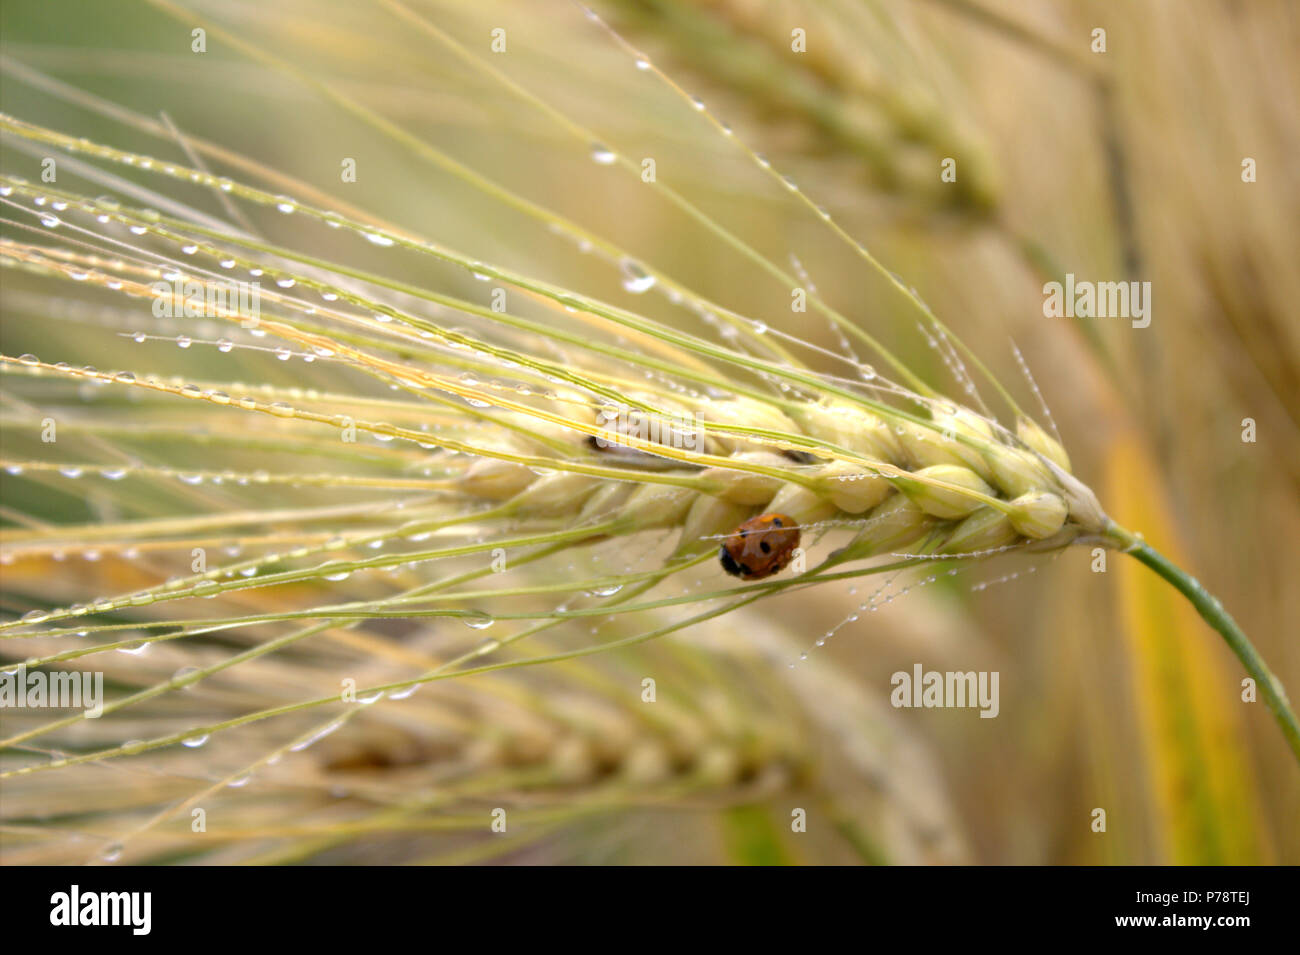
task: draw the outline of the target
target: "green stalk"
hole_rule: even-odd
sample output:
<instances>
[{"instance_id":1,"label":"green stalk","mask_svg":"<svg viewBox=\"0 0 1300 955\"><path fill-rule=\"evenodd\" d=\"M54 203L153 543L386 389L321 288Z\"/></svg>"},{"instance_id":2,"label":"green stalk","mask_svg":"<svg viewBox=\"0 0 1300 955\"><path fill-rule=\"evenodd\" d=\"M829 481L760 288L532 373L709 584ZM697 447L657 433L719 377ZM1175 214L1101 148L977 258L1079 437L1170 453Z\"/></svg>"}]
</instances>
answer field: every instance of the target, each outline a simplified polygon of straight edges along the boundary
<instances>
[{"instance_id":1,"label":"green stalk","mask_svg":"<svg viewBox=\"0 0 1300 955\"><path fill-rule=\"evenodd\" d=\"M1106 534L1122 544L1124 550L1151 569L1185 596L1205 621L1222 636L1260 689L1298 763L1300 763L1300 726L1281 682L1272 672L1244 632L1218 599L1202 586L1200 582L1130 531L1112 523Z\"/></svg>"}]
</instances>

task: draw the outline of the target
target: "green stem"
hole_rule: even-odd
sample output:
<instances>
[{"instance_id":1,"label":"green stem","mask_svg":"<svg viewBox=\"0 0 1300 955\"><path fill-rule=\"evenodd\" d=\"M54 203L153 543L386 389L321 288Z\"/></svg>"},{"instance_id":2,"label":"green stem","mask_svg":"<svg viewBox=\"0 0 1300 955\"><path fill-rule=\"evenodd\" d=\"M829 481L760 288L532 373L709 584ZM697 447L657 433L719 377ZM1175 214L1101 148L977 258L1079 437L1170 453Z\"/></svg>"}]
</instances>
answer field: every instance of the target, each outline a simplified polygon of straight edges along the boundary
<instances>
[{"instance_id":1,"label":"green stem","mask_svg":"<svg viewBox=\"0 0 1300 955\"><path fill-rule=\"evenodd\" d=\"M1272 672L1246 635L1218 599L1208 592L1198 581L1136 535L1113 523L1106 534L1123 545L1123 549L1171 584L1189 600L1204 620L1222 636L1261 690L1265 701L1272 712L1298 762L1300 762L1300 724L1291 706L1282 683Z\"/></svg>"}]
</instances>

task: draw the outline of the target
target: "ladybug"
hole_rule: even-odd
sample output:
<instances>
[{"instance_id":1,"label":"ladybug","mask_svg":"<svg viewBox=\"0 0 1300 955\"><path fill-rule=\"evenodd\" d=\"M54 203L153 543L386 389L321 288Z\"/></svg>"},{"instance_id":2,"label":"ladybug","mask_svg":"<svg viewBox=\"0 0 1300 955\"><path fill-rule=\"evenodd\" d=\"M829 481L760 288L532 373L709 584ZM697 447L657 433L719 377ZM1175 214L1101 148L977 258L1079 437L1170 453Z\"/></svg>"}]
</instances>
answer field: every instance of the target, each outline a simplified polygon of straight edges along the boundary
<instances>
[{"instance_id":1,"label":"ladybug","mask_svg":"<svg viewBox=\"0 0 1300 955\"><path fill-rule=\"evenodd\" d=\"M800 541L801 534L797 522L789 516L778 513L765 513L752 518L741 524L721 545L719 557L723 568L728 574L747 580L759 580L776 574L788 565Z\"/></svg>"}]
</instances>

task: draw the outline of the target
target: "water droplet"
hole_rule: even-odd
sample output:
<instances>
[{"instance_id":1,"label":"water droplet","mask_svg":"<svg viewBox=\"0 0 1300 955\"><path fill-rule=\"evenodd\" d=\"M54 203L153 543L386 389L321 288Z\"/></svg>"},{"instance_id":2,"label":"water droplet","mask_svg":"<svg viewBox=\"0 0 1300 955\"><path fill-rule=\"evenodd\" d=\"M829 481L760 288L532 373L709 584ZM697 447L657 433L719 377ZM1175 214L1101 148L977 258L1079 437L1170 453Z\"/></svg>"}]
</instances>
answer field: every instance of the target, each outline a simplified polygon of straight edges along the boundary
<instances>
[{"instance_id":1,"label":"water droplet","mask_svg":"<svg viewBox=\"0 0 1300 955\"><path fill-rule=\"evenodd\" d=\"M596 143L591 145L591 157L594 162L600 165L611 165L615 163L617 159L617 154L602 144Z\"/></svg>"},{"instance_id":2,"label":"water droplet","mask_svg":"<svg viewBox=\"0 0 1300 955\"><path fill-rule=\"evenodd\" d=\"M340 717L325 726L310 736L296 743L289 747L291 752L299 752L306 749L321 739L336 731L344 723L344 718Z\"/></svg>"},{"instance_id":3,"label":"water droplet","mask_svg":"<svg viewBox=\"0 0 1300 955\"><path fill-rule=\"evenodd\" d=\"M630 259L624 259L620 264L620 271L623 277L623 287L629 292L636 294L641 294L653 288L656 283L655 277L649 274L636 262Z\"/></svg>"},{"instance_id":4,"label":"water droplet","mask_svg":"<svg viewBox=\"0 0 1300 955\"><path fill-rule=\"evenodd\" d=\"M182 740L182 745L189 748L197 748L203 746L210 738L210 734L202 734Z\"/></svg>"},{"instance_id":5,"label":"water droplet","mask_svg":"<svg viewBox=\"0 0 1300 955\"><path fill-rule=\"evenodd\" d=\"M234 344L230 340L222 338L217 341L216 345L218 352L227 353L233 350Z\"/></svg>"},{"instance_id":6,"label":"water droplet","mask_svg":"<svg viewBox=\"0 0 1300 955\"><path fill-rule=\"evenodd\" d=\"M99 854L101 860L107 862L115 862L121 858L124 850L123 844L119 842L114 842L104 848Z\"/></svg>"},{"instance_id":7,"label":"water droplet","mask_svg":"<svg viewBox=\"0 0 1300 955\"><path fill-rule=\"evenodd\" d=\"M325 580L333 582L337 582L347 580L351 575L352 571L344 569L346 570L336 571L323 575Z\"/></svg>"},{"instance_id":8,"label":"water droplet","mask_svg":"<svg viewBox=\"0 0 1300 955\"><path fill-rule=\"evenodd\" d=\"M377 233L366 232L362 235L370 242L378 246L386 247L393 246L395 240L388 236Z\"/></svg>"},{"instance_id":9,"label":"water droplet","mask_svg":"<svg viewBox=\"0 0 1300 955\"><path fill-rule=\"evenodd\" d=\"M463 622L472 629L477 630L482 630L491 626L496 621L491 616L485 613L481 613L477 615L463 618Z\"/></svg>"}]
</instances>

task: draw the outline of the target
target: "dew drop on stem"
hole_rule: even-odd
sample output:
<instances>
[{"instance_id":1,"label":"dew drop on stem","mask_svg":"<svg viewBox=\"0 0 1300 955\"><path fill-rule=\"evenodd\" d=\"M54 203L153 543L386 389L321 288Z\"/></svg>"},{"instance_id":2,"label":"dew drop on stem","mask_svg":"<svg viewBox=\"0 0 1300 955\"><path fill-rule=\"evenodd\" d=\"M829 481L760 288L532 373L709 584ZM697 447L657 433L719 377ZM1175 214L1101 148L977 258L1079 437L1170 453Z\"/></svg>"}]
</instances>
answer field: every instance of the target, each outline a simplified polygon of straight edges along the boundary
<instances>
[{"instance_id":1,"label":"dew drop on stem","mask_svg":"<svg viewBox=\"0 0 1300 955\"><path fill-rule=\"evenodd\" d=\"M640 264L630 259L624 259L620 264L620 270L624 289L633 294L641 294L653 288L656 283L655 277L647 273Z\"/></svg>"}]
</instances>

